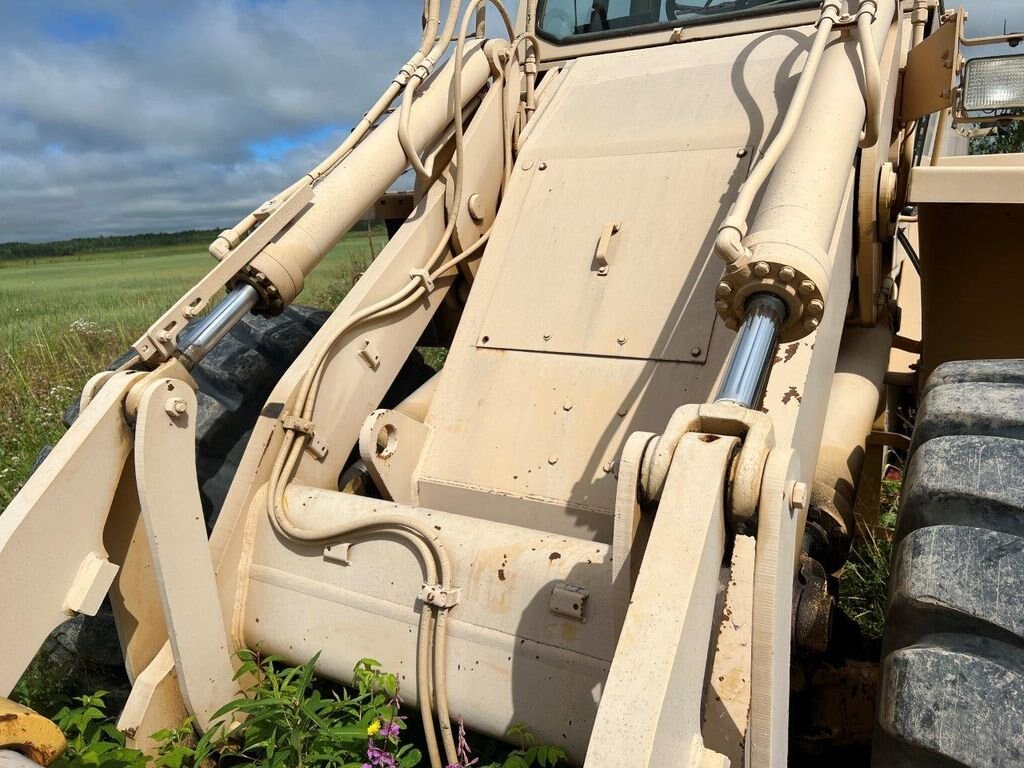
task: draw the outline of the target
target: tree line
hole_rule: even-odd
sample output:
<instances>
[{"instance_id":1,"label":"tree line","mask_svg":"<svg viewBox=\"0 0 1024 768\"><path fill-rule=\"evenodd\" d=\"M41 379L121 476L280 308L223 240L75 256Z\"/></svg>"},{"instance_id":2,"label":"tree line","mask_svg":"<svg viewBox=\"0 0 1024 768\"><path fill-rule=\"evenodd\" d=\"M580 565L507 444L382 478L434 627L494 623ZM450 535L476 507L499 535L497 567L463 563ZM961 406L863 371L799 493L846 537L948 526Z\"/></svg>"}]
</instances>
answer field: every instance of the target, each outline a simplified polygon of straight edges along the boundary
<instances>
[{"instance_id":1,"label":"tree line","mask_svg":"<svg viewBox=\"0 0 1024 768\"><path fill-rule=\"evenodd\" d=\"M220 230L187 230L173 233L145 233L132 235L81 237L67 240L41 243L9 242L0 244L0 262L21 259L63 257L102 251L174 245L208 244L218 235Z\"/></svg>"}]
</instances>

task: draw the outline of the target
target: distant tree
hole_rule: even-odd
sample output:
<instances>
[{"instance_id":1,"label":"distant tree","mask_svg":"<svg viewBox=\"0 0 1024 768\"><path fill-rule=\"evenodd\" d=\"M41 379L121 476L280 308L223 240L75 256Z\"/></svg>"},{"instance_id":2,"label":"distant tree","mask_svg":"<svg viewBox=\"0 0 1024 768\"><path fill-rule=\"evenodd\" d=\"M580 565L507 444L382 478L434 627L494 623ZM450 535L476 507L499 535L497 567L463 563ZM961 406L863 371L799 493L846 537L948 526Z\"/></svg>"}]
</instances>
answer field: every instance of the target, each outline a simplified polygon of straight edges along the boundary
<instances>
[{"instance_id":1,"label":"distant tree","mask_svg":"<svg viewBox=\"0 0 1024 768\"><path fill-rule=\"evenodd\" d=\"M970 145L970 153L974 155L985 154L1024 153L1024 121L1017 121L1000 126L991 135L972 139Z\"/></svg>"}]
</instances>

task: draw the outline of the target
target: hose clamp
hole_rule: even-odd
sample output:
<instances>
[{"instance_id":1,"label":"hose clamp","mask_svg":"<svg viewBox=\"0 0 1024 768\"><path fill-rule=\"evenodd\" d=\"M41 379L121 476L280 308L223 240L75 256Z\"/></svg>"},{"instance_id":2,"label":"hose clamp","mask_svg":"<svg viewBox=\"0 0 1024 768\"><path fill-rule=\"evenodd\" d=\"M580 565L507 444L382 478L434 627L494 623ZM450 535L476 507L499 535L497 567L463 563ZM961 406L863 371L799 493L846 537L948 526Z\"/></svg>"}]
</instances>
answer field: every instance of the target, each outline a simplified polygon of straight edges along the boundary
<instances>
[{"instance_id":1,"label":"hose clamp","mask_svg":"<svg viewBox=\"0 0 1024 768\"><path fill-rule=\"evenodd\" d=\"M418 597L420 601L427 605L446 610L451 608L459 603L461 595L461 589L454 587L445 587L439 584L432 584L424 582Z\"/></svg>"},{"instance_id":2,"label":"hose clamp","mask_svg":"<svg viewBox=\"0 0 1024 768\"><path fill-rule=\"evenodd\" d=\"M290 415L286 415L282 417L282 426L284 430L293 432L306 437L306 447L318 460L322 460L327 456L328 450L327 444L316 436L313 422L302 418Z\"/></svg>"}]
</instances>

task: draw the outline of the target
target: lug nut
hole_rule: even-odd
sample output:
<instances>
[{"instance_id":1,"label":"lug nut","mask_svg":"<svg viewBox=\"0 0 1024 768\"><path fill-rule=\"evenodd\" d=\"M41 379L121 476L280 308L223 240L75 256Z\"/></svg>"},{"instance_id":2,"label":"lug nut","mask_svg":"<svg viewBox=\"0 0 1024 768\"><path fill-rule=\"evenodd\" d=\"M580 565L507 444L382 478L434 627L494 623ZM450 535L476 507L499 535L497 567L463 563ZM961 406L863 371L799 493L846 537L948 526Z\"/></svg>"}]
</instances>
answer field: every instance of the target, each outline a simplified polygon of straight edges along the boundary
<instances>
[{"instance_id":1,"label":"lug nut","mask_svg":"<svg viewBox=\"0 0 1024 768\"><path fill-rule=\"evenodd\" d=\"M725 297L731 295L733 288L728 282L724 282L724 281L719 283L716 290L716 294L721 297Z\"/></svg>"},{"instance_id":2,"label":"lug nut","mask_svg":"<svg viewBox=\"0 0 1024 768\"><path fill-rule=\"evenodd\" d=\"M808 318L804 324L804 328L809 332L815 331L819 324L819 320L816 318Z\"/></svg>"},{"instance_id":3,"label":"lug nut","mask_svg":"<svg viewBox=\"0 0 1024 768\"><path fill-rule=\"evenodd\" d=\"M780 269L779 273L779 277L782 281L787 282L792 281L795 277L795 271L792 267L786 266Z\"/></svg>"},{"instance_id":4,"label":"lug nut","mask_svg":"<svg viewBox=\"0 0 1024 768\"><path fill-rule=\"evenodd\" d=\"M808 296L814 293L816 288L815 284L809 280L803 280L799 286L799 291L801 295Z\"/></svg>"},{"instance_id":5,"label":"lug nut","mask_svg":"<svg viewBox=\"0 0 1024 768\"><path fill-rule=\"evenodd\" d=\"M810 314L820 316L823 312L824 306L822 301L818 299L813 299L808 304L808 311Z\"/></svg>"},{"instance_id":6,"label":"lug nut","mask_svg":"<svg viewBox=\"0 0 1024 768\"><path fill-rule=\"evenodd\" d=\"M766 277L770 272L770 267L767 263L763 262L757 262L753 267L753 272L756 276L761 277Z\"/></svg>"}]
</instances>

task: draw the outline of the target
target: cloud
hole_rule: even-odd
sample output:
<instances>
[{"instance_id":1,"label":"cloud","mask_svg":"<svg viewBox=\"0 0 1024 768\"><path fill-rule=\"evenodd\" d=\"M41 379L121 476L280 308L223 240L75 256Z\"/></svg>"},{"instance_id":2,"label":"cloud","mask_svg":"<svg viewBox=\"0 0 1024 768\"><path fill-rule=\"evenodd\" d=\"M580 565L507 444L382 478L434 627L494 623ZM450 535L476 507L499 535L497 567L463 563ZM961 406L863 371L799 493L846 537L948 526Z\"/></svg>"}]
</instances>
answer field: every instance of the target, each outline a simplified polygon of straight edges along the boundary
<instances>
[{"instance_id":1,"label":"cloud","mask_svg":"<svg viewBox=\"0 0 1024 768\"><path fill-rule=\"evenodd\" d=\"M176 0L172 3L119 0L4 0L0 5L0 240L46 240L73 236L227 226L313 166L344 137L419 42L421 0L342 0ZM1024 29L1024 5L1018 0L969 0L971 35L1000 32L1004 16L1012 28Z\"/></svg>"},{"instance_id":2,"label":"cloud","mask_svg":"<svg viewBox=\"0 0 1024 768\"><path fill-rule=\"evenodd\" d=\"M306 171L339 142L395 74L396 69L419 43L419 0L391 3L365 2L178 0L174 3L63 2L42 4L16 1L0 8L0 235L0 240L42 240L84 234L227 225Z\"/></svg>"}]
</instances>

